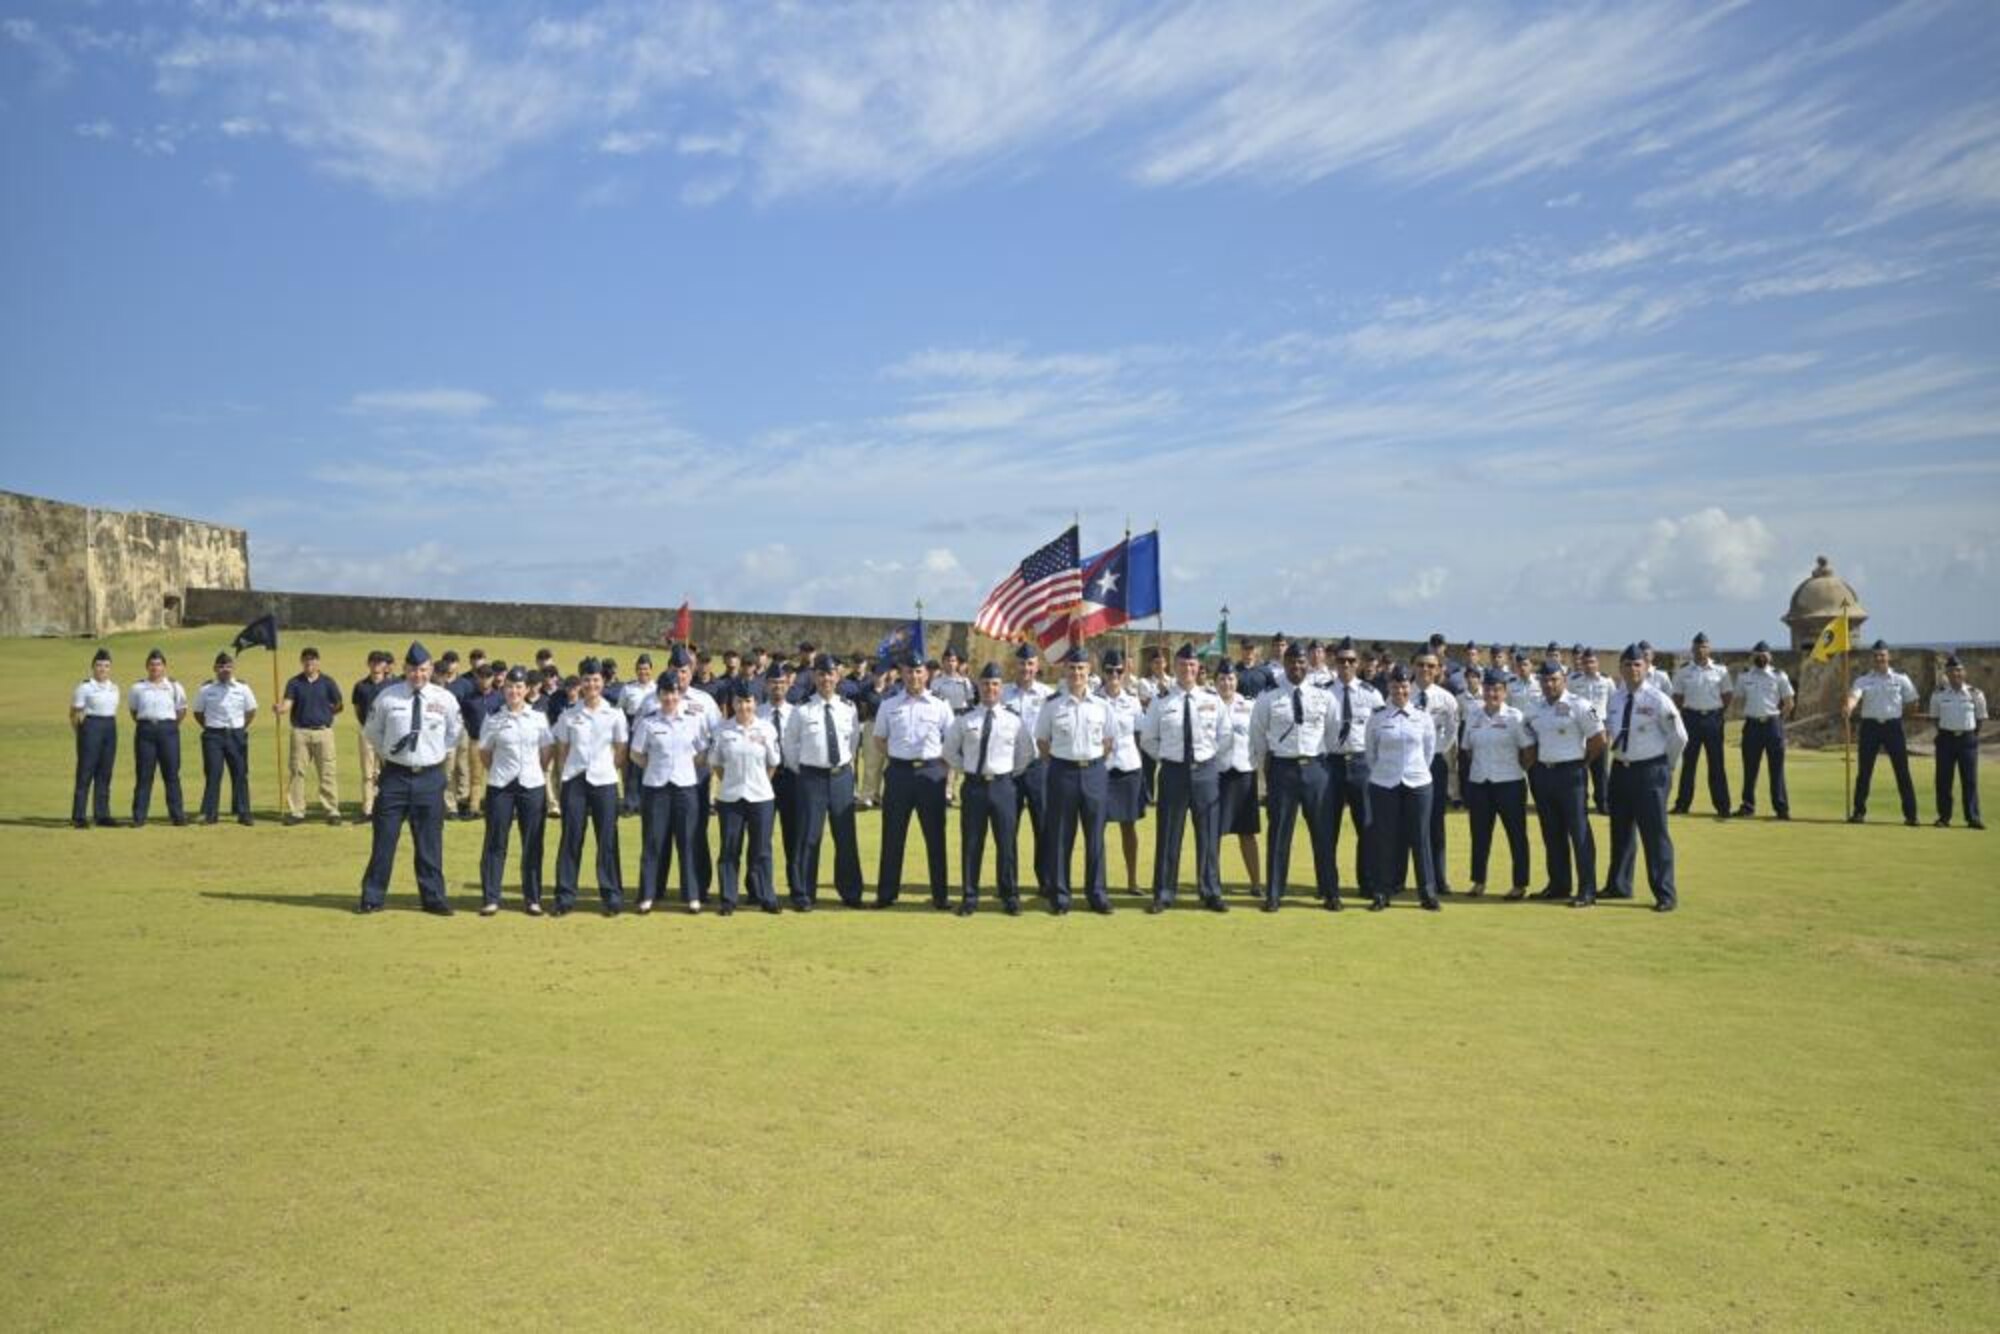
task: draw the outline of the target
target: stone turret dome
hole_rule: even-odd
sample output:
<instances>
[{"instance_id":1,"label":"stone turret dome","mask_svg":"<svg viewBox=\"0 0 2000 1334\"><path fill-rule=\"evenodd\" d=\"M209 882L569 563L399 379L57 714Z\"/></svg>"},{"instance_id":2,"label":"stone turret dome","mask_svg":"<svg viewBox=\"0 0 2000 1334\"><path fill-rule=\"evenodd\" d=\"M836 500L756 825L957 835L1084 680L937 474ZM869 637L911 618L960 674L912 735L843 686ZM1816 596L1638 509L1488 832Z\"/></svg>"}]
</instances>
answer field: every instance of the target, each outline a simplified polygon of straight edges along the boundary
<instances>
[{"instance_id":1,"label":"stone turret dome","mask_svg":"<svg viewBox=\"0 0 2000 1334\"><path fill-rule=\"evenodd\" d=\"M1821 630L1846 606L1850 619L1850 629L1855 631L1867 618L1867 613L1853 587L1834 572L1828 557L1818 556L1814 571L1793 591L1787 613L1781 618L1791 631L1794 648L1809 649L1816 641Z\"/></svg>"}]
</instances>

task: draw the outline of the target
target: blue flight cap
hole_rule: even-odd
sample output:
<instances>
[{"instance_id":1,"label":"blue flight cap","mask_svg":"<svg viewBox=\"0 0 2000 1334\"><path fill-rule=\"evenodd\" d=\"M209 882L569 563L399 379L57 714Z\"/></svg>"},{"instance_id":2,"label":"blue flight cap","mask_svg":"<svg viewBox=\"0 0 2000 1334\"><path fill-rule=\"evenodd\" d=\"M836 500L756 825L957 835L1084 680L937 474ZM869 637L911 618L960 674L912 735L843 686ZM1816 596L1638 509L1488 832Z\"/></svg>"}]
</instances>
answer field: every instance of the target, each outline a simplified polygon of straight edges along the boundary
<instances>
[{"instance_id":1,"label":"blue flight cap","mask_svg":"<svg viewBox=\"0 0 2000 1334\"><path fill-rule=\"evenodd\" d=\"M1558 641L1550 640L1545 647L1545 654L1549 657L1555 657L1560 651Z\"/></svg>"},{"instance_id":2,"label":"blue flight cap","mask_svg":"<svg viewBox=\"0 0 2000 1334\"><path fill-rule=\"evenodd\" d=\"M577 676L582 677L595 674L603 675L603 664L597 657L585 657L578 662Z\"/></svg>"},{"instance_id":3,"label":"blue flight cap","mask_svg":"<svg viewBox=\"0 0 2000 1334\"><path fill-rule=\"evenodd\" d=\"M1192 643L1182 643L1175 652L1175 661L1188 660L1198 660L1198 655Z\"/></svg>"},{"instance_id":4,"label":"blue flight cap","mask_svg":"<svg viewBox=\"0 0 2000 1334\"><path fill-rule=\"evenodd\" d=\"M112 662L112 656L108 648L99 647L95 652L92 659L93 664L100 662Z\"/></svg>"},{"instance_id":5,"label":"blue flight cap","mask_svg":"<svg viewBox=\"0 0 2000 1334\"><path fill-rule=\"evenodd\" d=\"M650 667L654 665L652 655L648 652L641 652L635 660L635 668L639 666L645 666Z\"/></svg>"},{"instance_id":6,"label":"blue flight cap","mask_svg":"<svg viewBox=\"0 0 2000 1334\"><path fill-rule=\"evenodd\" d=\"M149 664L156 661L165 664L166 658L162 650L157 647L153 647L147 655L146 662Z\"/></svg>"},{"instance_id":7,"label":"blue flight cap","mask_svg":"<svg viewBox=\"0 0 2000 1334\"><path fill-rule=\"evenodd\" d=\"M1336 652L1355 652L1356 646L1351 636L1343 636L1334 646Z\"/></svg>"},{"instance_id":8,"label":"blue flight cap","mask_svg":"<svg viewBox=\"0 0 2000 1334\"><path fill-rule=\"evenodd\" d=\"M1772 651L1768 642L1760 639L1753 646L1752 653L1768 653Z\"/></svg>"},{"instance_id":9,"label":"blue flight cap","mask_svg":"<svg viewBox=\"0 0 2000 1334\"><path fill-rule=\"evenodd\" d=\"M1586 651L1585 646L1579 642L1572 645L1571 652L1573 657L1580 657L1584 655Z\"/></svg>"},{"instance_id":10,"label":"blue flight cap","mask_svg":"<svg viewBox=\"0 0 2000 1334\"><path fill-rule=\"evenodd\" d=\"M1553 658L1544 661L1537 670L1537 675L1544 678L1564 676L1563 668Z\"/></svg>"},{"instance_id":11,"label":"blue flight cap","mask_svg":"<svg viewBox=\"0 0 2000 1334\"><path fill-rule=\"evenodd\" d=\"M979 680L1004 680L1004 673L998 663L990 661L984 665L979 674Z\"/></svg>"},{"instance_id":12,"label":"blue flight cap","mask_svg":"<svg viewBox=\"0 0 2000 1334\"><path fill-rule=\"evenodd\" d=\"M508 684L526 684L529 679L529 674L526 668L519 666L512 666L506 673L504 679Z\"/></svg>"},{"instance_id":13,"label":"blue flight cap","mask_svg":"<svg viewBox=\"0 0 2000 1334\"><path fill-rule=\"evenodd\" d=\"M1507 682L1506 674L1496 668L1487 668L1482 675L1480 683L1484 686L1505 686Z\"/></svg>"},{"instance_id":14,"label":"blue flight cap","mask_svg":"<svg viewBox=\"0 0 2000 1334\"><path fill-rule=\"evenodd\" d=\"M1233 678L1237 676L1237 666L1225 656L1217 664L1214 670L1217 677L1227 676Z\"/></svg>"},{"instance_id":15,"label":"blue flight cap","mask_svg":"<svg viewBox=\"0 0 2000 1334\"><path fill-rule=\"evenodd\" d=\"M1637 649L1644 653L1652 652L1653 647L1648 640L1642 639L1636 643Z\"/></svg>"},{"instance_id":16,"label":"blue flight cap","mask_svg":"<svg viewBox=\"0 0 2000 1334\"><path fill-rule=\"evenodd\" d=\"M431 656L428 650L418 641L412 641L404 656L404 665L409 666L418 666L431 662Z\"/></svg>"},{"instance_id":17,"label":"blue flight cap","mask_svg":"<svg viewBox=\"0 0 2000 1334\"><path fill-rule=\"evenodd\" d=\"M1692 645L1706 645L1710 643L1709 638L1704 631L1699 631L1693 636Z\"/></svg>"},{"instance_id":18,"label":"blue flight cap","mask_svg":"<svg viewBox=\"0 0 2000 1334\"><path fill-rule=\"evenodd\" d=\"M1620 662L1642 662L1644 658L1643 641L1637 643L1629 644L1620 652Z\"/></svg>"},{"instance_id":19,"label":"blue flight cap","mask_svg":"<svg viewBox=\"0 0 2000 1334\"><path fill-rule=\"evenodd\" d=\"M1885 640L1877 639L1871 646L1871 651L1888 651L1888 646Z\"/></svg>"},{"instance_id":20,"label":"blue flight cap","mask_svg":"<svg viewBox=\"0 0 2000 1334\"><path fill-rule=\"evenodd\" d=\"M764 679L768 681L776 681L791 674L791 669L780 661L774 660L767 668L764 674Z\"/></svg>"},{"instance_id":21,"label":"blue flight cap","mask_svg":"<svg viewBox=\"0 0 2000 1334\"><path fill-rule=\"evenodd\" d=\"M656 682L656 694L679 693L681 688L677 675L670 672L661 675Z\"/></svg>"},{"instance_id":22,"label":"blue flight cap","mask_svg":"<svg viewBox=\"0 0 2000 1334\"><path fill-rule=\"evenodd\" d=\"M1391 683L1403 682L1407 683L1411 678L1403 664L1399 662L1394 665L1388 673L1387 680Z\"/></svg>"},{"instance_id":23,"label":"blue flight cap","mask_svg":"<svg viewBox=\"0 0 2000 1334\"><path fill-rule=\"evenodd\" d=\"M1303 643L1294 641L1287 644L1283 654L1284 660L1303 660L1306 656L1306 649Z\"/></svg>"},{"instance_id":24,"label":"blue flight cap","mask_svg":"<svg viewBox=\"0 0 2000 1334\"><path fill-rule=\"evenodd\" d=\"M1101 659L1101 667L1106 670L1122 669L1125 665L1125 657L1122 650L1114 647L1106 650Z\"/></svg>"},{"instance_id":25,"label":"blue flight cap","mask_svg":"<svg viewBox=\"0 0 2000 1334\"><path fill-rule=\"evenodd\" d=\"M838 664L831 654L822 652L815 655L812 660L812 671L831 674L839 670Z\"/></svg>"},{"instance_id":26,"label":"blue flight cap","mask_svg":"<svg viewBox=\"0 0 2000 1334\"><path fill-rule=\"evenodd\" d=\"M694 659L692 655L685 647L675 646L668 655L668 665L672 668L690 667L694 666Z\"/></svg>"},{"instance_id":27,"label":"blue flight cap","mask_svg":"<svg viewBox=\"0 0 2000 1334\"><path fill-rule=\"evenodd\" d=\"M1087 652L1080 645L1071 648L1064 656L1064 664L1088 664L1089 660Z\"/></svg>"},{"instance_id":28,"label":"blue flight cap","mask_svg":"<svg viewBox=\"0 0 2000 1334\"><path fill-rule=\"evenodd\" d=\"M1947 668L1957 668L1963 666L1962 661L1956 653L1947 654L1943 664Z\"/></svg>"},{"instance_id":29,"label":"blue flight cap","mask_svg":"<svg viewBox=\"0 0 2000 1334\"><path fill-rule=\"evenodd\" d=\"M1039 657L1038 651L1034 645L1024 641L1017 648L1014 655L1017 660L1025 661Z\"/></svg>"}]
</instances>

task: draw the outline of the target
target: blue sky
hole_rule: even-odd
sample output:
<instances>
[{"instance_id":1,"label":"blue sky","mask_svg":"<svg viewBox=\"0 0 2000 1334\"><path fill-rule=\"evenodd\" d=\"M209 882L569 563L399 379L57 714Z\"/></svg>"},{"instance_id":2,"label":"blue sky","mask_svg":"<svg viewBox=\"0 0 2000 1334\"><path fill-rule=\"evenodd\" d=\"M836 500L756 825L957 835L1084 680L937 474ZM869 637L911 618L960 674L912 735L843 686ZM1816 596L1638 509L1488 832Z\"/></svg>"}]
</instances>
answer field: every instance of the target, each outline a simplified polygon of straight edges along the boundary
<instances>
[{"instance_id":1,"label":"blue sky","mask_svg":"<svg viewBox=\"0 0 2000 1334\"><path fill-rule=\"evenodd\" d=\"M186 513L248 527L256 582L273 588L894 614L922 595L934 616L963 619L1014 562L1080 512L1086 548L1159 523L1169 622L1199 627L1226 601L1238 627L1621 641L1775 637L1786 594L1823 550L1860 588L1882 633L1909 639L2000 639L2000 34L1985 3L1398 5L1350 2L979 5L0 3L0 486L88 503Z\"/></svg>"}]
</instances>

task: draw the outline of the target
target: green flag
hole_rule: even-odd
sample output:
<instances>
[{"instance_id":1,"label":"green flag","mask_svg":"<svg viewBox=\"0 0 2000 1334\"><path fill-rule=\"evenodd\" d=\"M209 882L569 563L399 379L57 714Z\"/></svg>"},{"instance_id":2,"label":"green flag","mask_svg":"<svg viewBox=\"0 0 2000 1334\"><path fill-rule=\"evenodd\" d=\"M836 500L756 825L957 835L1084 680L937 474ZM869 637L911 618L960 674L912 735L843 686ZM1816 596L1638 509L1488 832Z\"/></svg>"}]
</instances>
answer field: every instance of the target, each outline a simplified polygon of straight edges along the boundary
<instances>
[{"instance_id":1,"label":"green flag","mask_svg":"<svg viewBox=\"0 0 2000 1334\"><path fill-rule=\"evenodd\" d=\"M1199 655L1203 657L1227 658L1229 653L1228 643L1229 639L1227 616L1226 612L1221 618L1214 638L1199 649Z\"/></svg>"}]
</instances>

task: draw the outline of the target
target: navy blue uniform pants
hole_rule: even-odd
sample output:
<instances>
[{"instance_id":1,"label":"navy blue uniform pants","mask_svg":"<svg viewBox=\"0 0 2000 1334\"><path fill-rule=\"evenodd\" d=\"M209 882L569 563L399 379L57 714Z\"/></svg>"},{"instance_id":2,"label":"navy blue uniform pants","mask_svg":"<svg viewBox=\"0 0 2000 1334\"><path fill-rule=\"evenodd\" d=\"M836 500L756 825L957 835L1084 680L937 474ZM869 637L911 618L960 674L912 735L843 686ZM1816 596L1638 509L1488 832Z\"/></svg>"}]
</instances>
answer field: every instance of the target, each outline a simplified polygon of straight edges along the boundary
<instances>
[{"instance_id":1,"label":"navy blue uniform pants","mask_svg":"<svg viewBox=\"0 0 2000 1334\"><path fill-rule=\"evenodd\" d=\"M1012 776L986 778L967 774L960 787L962 886L962 904L976 907L985 846L990 831L994 843L996 886L1003 905L1019 903L1017 838L1020 796Z\"/></svg>"},{"instance_id":2,"label":"navy blue uniform pants","mask_svg":"<svg viewBox=\"0 0 2000 1334\"><path fill-rule=\"evenodd\" d=\"M1173 904L1177 891L1181 851L1188 817L1192 815L1195 834L1198 894L1205 903L1221 897L1220 862L1220 781L1214 757L1199 763L1160 761L1156 768L1158 794L1156 820L1154 898L1163 904Z\"/></svg>"},{"instance_id":3,"label":"navy blue uniform pants","mask_svg":"<svg viewBox=\"0 0 2000 1334\"><path fill-rule=\"evenodd\" d=\"M1612 761L1611 751L1608 744L1595 760L1586 761L1589 778L1592 809L1599 815L1608 815L1609 808L1608 801L1610 772Z\"/></svg>"},{"instance_id":4,"label":"navy blue uniform pants","mask_svg":"<svg viewBox=\"0 0 2000 1334\"><path fill-rule=\"evenodd\" d=\"M1106 877L1105 841L1107 777L1104 761L1076 762L1053 759L1047 761L1046 814L1053 854L1050 860L1052 902L1059 910L1067 910L1072 900L1072 859L1076 840L1080 830L1085 844L1084 894L1093 909L1109 905Z\"/></svg>"},{"instance_id":5,"label":"navy blue uniform pants","mask_svg":"<svg viewBox=\"0 0 2000 1334\"><path fill-rule=\"evenodd\" d=\"M1468 781L1464 785L1471 835L1471 877L1474 884L1485 886L1496 818L1502 827L1509 846L1512 869L1511 889L1526 890L1530 876L1530 858L1526 824L1526 780L1513 780L1504 782Z\"/></svg>"},{"instance_id":6,"label":"navy blue uniform pants","mask_svg":"<svg viewBox=\"0 0 2000 1334\"><path fill-rule=\"evenodd\" d=\"M80 824L86 822L87 806L95 821L102 824L111 822L110 792L117 747L116 721L114 717L86 716L75 731L76 761L72 814L72 822Z\"/></svg>"},{"instance_id":7,"label":"navy blue uniform pants","mask_svg":"<svg viewBox=\"0 0 2000 1334\"><path fill-rule=\"evenodd\" d=\"M883 803L882 838L877 891L877 903L892 904L899 898L908 825L913 813L917 818L925 840L933 903L947 904L949 894L946 843L946 766L942 760L913 761L890 758L887 762Z\"/></svg>"},{"instance_id":8,"label":"navy blue uniform pants","mask_svg":"<svg viewBox=\"0 0 2000 1334\"><path fill-rule=\"evenodd\" d=\"M371 853L361 884L361 900L372 907L383 904L393 872L396 848L406 822L412 834L417 889L424 905L445 905L447 897L442 865L446 775L443 763L419 770L386 760L381 771L375 808L371 821Z\"/></svg>"},{"instance_id":9,"label":"navy blue uniform pants","mask_svg":"<svg viewBox=\"0 0 2000 1334\"><path fill-rule=\"evenodd\" d=\"M204 787L201 808L202 819L211 821L216 818L223 774L226 769L230 780L232 808L238 818L248 819L251 814L248 768L247 730L209 727L202 731L202 748Z\"/></svg>"},{"instance_id":10,"label":"navy blue uniform pants","mask_svg":"<svg viewBox=\"0 0 2000 1334\"><path fill-rule=\"evenodd\" d=\"M1588 820L1586 763L1581 759L1550 764L1536 763L1531 770L1537 816L1544 847L1548 889L1565 898L1573 893L1594 900L1598 889L1594 838Z\"/></svg>"},{"instance_id":11,"label":"navy blue uniform pants","mask_svg":"<svg viewBox=\"0 0 2000 1334\"><path fill-rule=\"evenodd\" d=\"M682 903L694 903L701 897L695 855L700 806L697 787L665 785L641 788L641 852L639 899L652 902L664 897L666 880L674 862L678 860Z\"/></svg>"},{"instance_id":12,"label":"navy blue uniform pants","mask_svg":"<svg viewBox=\"0 0 2000 1334\"><path fill-rule=\"evenodd\" d=\"M487 788L485 808L485 832L479 869L483 903L499 904L512 829L517 824L521 839L521 890L524 903L538 904L541 898L547 792L544 786L528 788L517 782Z\"/></svg>"},{"instance_id":13,"label":"navy blue uniform pants","mask_svg":"<svg viewBox=\"0 0 2000 1334\"><path fill-rule=\"evenodd\" d=\"M1432 797L1429 821L1429 836L1436 887L1440 892L1448 890L1446 819L1449 803L1447 796L1452 761L1439 754L1431 761ZM1397 868L1397 883L1401 884L1403 868L1400 862Z\"/></svg>"},{"instance_id":14,"label":"navy blue uniform pants","mask_svg":"<svg viewBox=\"0 0 2000 1334\"><path fill-rule=\"evenodd\" d=\"M1964 811L1967 820L1982 820L1977 785L1978 740L1977 732L1958 734L1940 730L1935 739L1935 790L1938 819L1952 819L1954 779L1962 787Z\"/></svg>"},{"instance_id":15,"label":"navy blue uniform pants","mask_svg":"<svg viewBox=\"0 0 2000 1334\"><path fill-rule=\"evenodd\" d=\"M1375 884L1376 860L1374 849L1375 834L1372 808L1373 786L1368 782L1369 770L1365 757L1359 753L1328 756L1330 829L1327 845L1332 891L1337 894L1340 882L1336 857L1344 815L1351 816L1356 838L1354 865L1356 891L1362 893L1385 891L1394 886Z\"/></svg>"},{"instance_id":16,"label":"navy blue uniform pants","mask_svg":"<svg viewBox=\"0 0 2000 1334\"><path fill-rule=\"evenodd\" d=\"M1265 902L1274 905L1281 901L1288 887L1290 853L1299 816L1305 817L1314 859L1316 891L1322 900L1338 892L1338 875L1331 839L1335 824L1329 767L1322 757L1291 758L1268 756L1265 771L1270 826L1266 857Z\"/></svg>"},{"instance_id":17,"label":"navy blue uniform pants","mask_svg":"<svg viewBox=\"0 0 2000 1334\"><path fill-rule=\"evenodd\" d=\"M1723 762L1724 750L1725 712L1721 710L1702 711L1684 710L1683 716L1688 735L1688 743L1681 760L1681 770L1675 804L1679 810L1686 811L1693 802L1696 770L1702 761L1706 761L1709 796L1717 814L1728 815L1731 811L1728 781Z\"/></svg>"},{"instance_id":18,"label":"navy blue uniform pants","mask_svg":"<svg viewBox=\"0 0 2000 1334\"><path fill-rule=\"evenodd\" d=\"M1430 843L1430 828L1434 789L1432 784L1418 786L1372 787L1370 810L1376 833L1373 840L1380 864L1373 877L1378 900L1386 896L1386 890L1400 879L1402 867L1414 861L1419 898L1426 903L1436 902L1437 881Z\"/></svg>"},{"instance_id":19,"label":"navy blue uniform pants","mask_svg":"<svg viewBox=\"0 0 2000 1334\"><path fill-rule=\"evenodd\" d=\"M156 771L163 784L169 817L176 825L185 821L184 803L180 772L180 729L178 723L168 720L138 722L135 730L136 776L133 800L133 820L136 826L146 823L150 809L152 792Z\"/></svg>"},{"instance_id":20,"label":"navy blue uniform pants","mask_svg":"<svg viewBox=\"0 0 2000 1334\"><path fill-rule=\"evenodd\" d=\"M1854 814L1861 815L1866 813L1868 795L1877 755L1886 752L1895 775L1905 819L1911 821L1917 819L1917 801L1909 764L1902 720L1881 721L1862 719L1860 733L1860 755L1854 795Z\"/></svg>"},{"instance_id":21,"label":"navy blue uniform pants","mask_svg":"<svg viewBox=\"0 0 2000 1334\"><path fill-rule=\"evenodd\" d=\"M573 907L577 899L582 851L587 824L593 833L596 847L597 885L601 902L607 908L622 908L622 886L617 823L619 792L616 782L592 786L582 773L562 781L560 793L561 833L556 872L556 905L565 909Z\"/></svg>"},{"instance_id":22,"label":"navy blue uniform pants","mask_svg":"<svg viewBox=\"0 0 2000 1334\"><path fill-rule=\"evenodd\" d=\"M795 906L816 901L819 876L819 859L823 838L830 825L834 848L834 886L843 904L859 906L864 895L855 824L855 777L851 763L833 772L823 768L802 767L795 782L798 807L796 832L798 881L792 892Z\"/></svg>"},{"instance_id":23,"label":"navy blue uniform pants","mask_svg":"<svg viewBox=\"0 0 2000 1334\"><path fill-rule=\"evenodd\" d=\"M1644 843L1648 884L1656 903L1676 903L1673 848L1668 827L1669 766L1664 756L1632 763L1613 764L1610 817L1612 846L1605 892L1621 898L1633 896L1633 874L1639 843Z\"/></svg>"},{"instance_id":24,"label":"navy blue uniform pants","mask_svg":"<svg viewBox=\"0 0 2000 1334\"><path fill-rule=\"evenodd\" d=\"M1742 810L1755 811L1759 770L1768 763L1772 809L1776 814L1787 815L1789 807L1785 779L1785 739L1782 719L1775 717L1768 719L1745 719L1739 745L1743 762L1744 776Z\"/></svg>"},{"instance_id":25,"label":"navy blue uniform pants","mask_svg":"<svg viewBox=\"0 0 2000 1334\"><path fill-rule=\"evenodd\" d=\"M1046 826L1046 795L1048 768L1047 762L1037 758L1016 778L1015 783L1021 805L1026 811L1032 839L1031 864L1038 892L1044 899L1050 896L1052 884L1051 864L1054 841Z\"/></svg>"},{"instance_id":26,"label":"navy blue uniform pants","mask_svg":"<svg viewBox=\"0 0 2000 1334\"><path fill-rule=\"evenodd\" d=\"M702 897L707 895L713 881L713 859L709 835L712 813L712 787L708 770L698 768L699 781L697 785L697 819L694 850L698 887Z\"/></svg>"},{"instance_id":27,"label":"navy blue uniform pants","mask_svg":"<svg viewBox=\"0 0 2000 1334\"><path fill-rule=\"evenodd\" d=\"M796 772L781 766L772 778L775 801L775 826L784 868L784 879L788 897L796 901L799 896L798 861L795 842L797 834L798 783Z\"/></svg>"},{"instance_id":28,"label":"navy blue uniform pants","mask_svg":"<svg viewBox=\"0 0 2000 1334\"><path fill-rule=\"evenodd\" d=\"M721 856L718 864L720 897L724 903L734 906L738 903L739 870L747 895L763 907L776 907L771 841L776 805L775 801L732 800L719 803L721 819Z\"/></svg>"}]
</instances>

